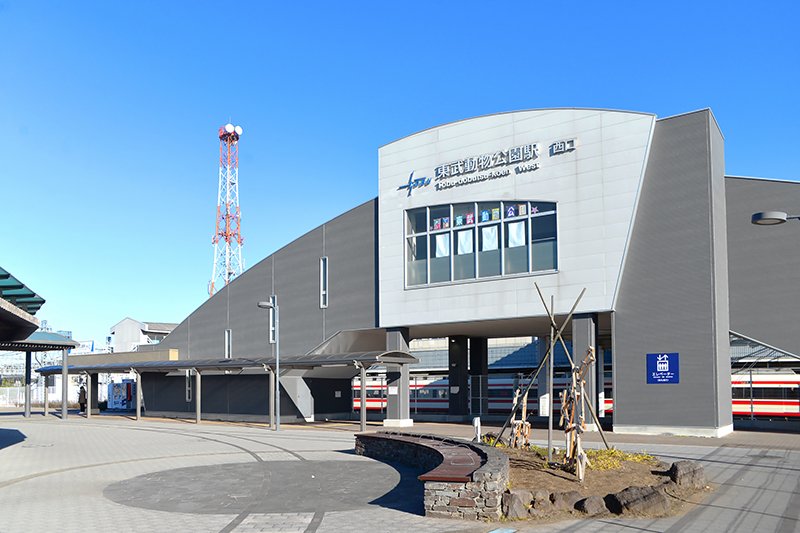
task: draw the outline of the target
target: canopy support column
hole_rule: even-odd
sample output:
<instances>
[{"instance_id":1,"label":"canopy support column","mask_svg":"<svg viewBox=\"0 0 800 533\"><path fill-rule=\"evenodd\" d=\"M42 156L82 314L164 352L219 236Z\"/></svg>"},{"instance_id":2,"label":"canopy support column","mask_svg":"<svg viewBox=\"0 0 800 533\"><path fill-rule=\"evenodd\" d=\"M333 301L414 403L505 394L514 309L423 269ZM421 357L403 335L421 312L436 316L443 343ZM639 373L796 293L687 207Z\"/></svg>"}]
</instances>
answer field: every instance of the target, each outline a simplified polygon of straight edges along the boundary
<instances>
[{"instance_id":1,"label":"canopy support column","mask_svg":"<svg viewBox=\"0 0 800 533\"><path fill-rule=\"evenodd\" d=\"M361 433L366 431L367 414L366 401L366 367L362 364L360 366L360 429Z\"/></svg>"},{"instance_id":2,"label":"canopy support column","mask_svg":"<svg viewBox=\"0 0 800 533\"><path fill-rule=\"evenodd\" d=\"M269 385L268 397L269 415L269 425L272 430L276 429L276 421L275 417L276 413L275 408L275 374L274 369L268 367L269 377L268 375Z\"/></svg>"},{"instance_id":3,"label":"canopy support column","mask_svg":"<svg viewBox=\"0 0 800 533\"><path fill-rule=\"evenodd\" d=\"M25 366L25 405L24 418L30 418L31 414L31 351L26 351Z\"/></svg>"},{"instance_id":4,"label":"canopy support column","mask_svg":"<svg viewBox=\"0 0 800 533\"><path fill-rule=\"evenodd\" d=\"M44 389L43 393L44 401L44 407L43 411L46 418L49 410L48 385L48 381L50 377L49 375L47 376L42 376L43 380Z\"/></svg>"},{"instance_id":5,"label":"canopy support column","mask_svg":"<svg viewBox=\"0 0 800 533\"><path fill-rule=\"evenodd\" d=\"M85 415L87 419L91 418L92 394L91 380L92 382L91 374L87 372L85 375L87 380L86 391L86 408Z\"/></svg>"},{"instance_id":6,"label":"canopy support column","mask_svg":"<svg viewBox=\"0 0 800 533\"><path fill-rule=\"evenodd\" d=\"M201 419L201 399L202 395L201 386L201 374L198 369L194 369L195 371L195 422L200 425Z\"/></svg>"},{"instance_id":7,"label":"canopy support column","mask_svg":"<svg viewBox=\"0 0 800 533\"><path fill-rule=\"evenodd\" d=\"M142 380L141 373L136 370L131 370L134 372L136 381L136 419L138 422L141 418L142 404Z\"/></svg>"},{"instance_id":8,"label":"canopy support column","mask_svg":"<svg viewBox=\"0 0 800 533\"><path fill-rule=\"evenodd\" d=\"M62 421L67 420L68 414L68 393L69 381L67 359L67 350L66 348L62 350L62 395L61 418Z\"/></svg>"}]
</instances>

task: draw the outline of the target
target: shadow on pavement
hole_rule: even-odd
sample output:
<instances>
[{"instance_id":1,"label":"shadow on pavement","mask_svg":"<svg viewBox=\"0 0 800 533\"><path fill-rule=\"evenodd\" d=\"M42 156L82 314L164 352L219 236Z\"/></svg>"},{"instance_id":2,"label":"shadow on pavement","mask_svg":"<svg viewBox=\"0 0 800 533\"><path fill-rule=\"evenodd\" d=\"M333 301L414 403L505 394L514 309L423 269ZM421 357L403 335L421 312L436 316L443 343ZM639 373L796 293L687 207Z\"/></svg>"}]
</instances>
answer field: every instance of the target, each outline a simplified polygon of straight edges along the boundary
<instances>
[{"instance_id":1,"label":"shadow on pavement","mask_svg":"<svg viewBox=\"0 0 800 533\"><path fill-rule=\"evenodd\" d=\"M15 429L6 429L0 428L0 450L13 445L23 442L26 438L24 434L19 431Z\"/></svg>"},{"instance_id":2,"label":"shadow on pavement","mask_svg":"<svg viewBox=\"0 0 800 533\"><path fill-rule=\"evenodd\" d=\"M420 469L410 467L406 465L398 463L384 463L395 469L400 476L400 480L390 491L375 499L369 502L370 504L405 512L420 515L424 515L424 507L423 503L424 495L424 484L417 477L423 473Z\"/></svg>"}]
</instances>

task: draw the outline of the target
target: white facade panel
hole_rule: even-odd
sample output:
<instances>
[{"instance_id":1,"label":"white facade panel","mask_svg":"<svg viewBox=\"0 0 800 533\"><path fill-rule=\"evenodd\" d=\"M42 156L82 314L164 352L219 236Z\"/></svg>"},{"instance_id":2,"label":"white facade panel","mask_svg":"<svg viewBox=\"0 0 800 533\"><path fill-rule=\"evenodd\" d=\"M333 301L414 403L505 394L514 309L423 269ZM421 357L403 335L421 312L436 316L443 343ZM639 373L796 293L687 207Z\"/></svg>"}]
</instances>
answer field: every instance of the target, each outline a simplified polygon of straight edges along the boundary
<instances>
[{"instance_id":1,"label":"white facade panel","mask_svg":"<svg viewBox=\"0 0 800 533\"><path fill-rule=\"evenodd\" d=\"M518 112L476 118L434 128L381 147L379 154L379 255L380 327L397 327L545 315L532 282L536 281L546 295L555 295L557 312L566 313L583 287L588 290L577 312L612 310L612 304L655 119L654 115L612 111L564 109ZM417 208L470 202L518 201L556 202L558 230L558 271L534 273L425 286L406 286L406 210ZM539 157L524 164L538 163L539 169L518 173L516 163L498 166L491 170L508 171L504 177L446 188L436 187L459 179L435 179L436 166L532 143L539 145ZM575 139L574 150L551 155L551 143ZM486 174L482 170L470 175Z\"/></svg>"}]
</instances>

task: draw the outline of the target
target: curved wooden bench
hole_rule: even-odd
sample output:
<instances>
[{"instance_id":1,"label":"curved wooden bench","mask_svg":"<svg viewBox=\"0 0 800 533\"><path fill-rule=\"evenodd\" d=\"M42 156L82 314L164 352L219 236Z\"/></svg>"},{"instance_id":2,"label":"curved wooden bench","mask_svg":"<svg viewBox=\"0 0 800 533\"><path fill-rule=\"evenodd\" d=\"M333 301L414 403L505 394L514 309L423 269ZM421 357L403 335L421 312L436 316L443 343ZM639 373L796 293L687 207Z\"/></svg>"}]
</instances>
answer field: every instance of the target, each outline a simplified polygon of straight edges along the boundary
<instances>
[{"instance_id":1,"label":"curved wooden bench","mask_svg":"<svg viewBox=\"0 0 800 533\"><path fill-rule=\"evenodd\" d=\"M392 432L356 434L356 453L384 461L395 461L421 468L424 472L417 478L425 484L425 499L424 504L426 516L467 518L472 519L500 519L501 495L508 483L508 461L505 455L492 448L452 439L426 435Z\"/></svg>"},{"instance_id":2,"label":"curved wooden bench","mask_svg":"<svg viewBox=\"0 0 800 533\"><path fill-rule=\"evenodd\" d=\"M434 452L439 455L438 464L429 471L419 476L420 481L459 482L464 483L472 481L472 475L485 461L485 456L480 455L473 449L465 444L447 439L438 439L432 436L405 434L390 432L358 435L363 439L389 439L396 442L414 446L419 446ZM416 461L414 465L424 466L425 462Z\"/></svg>"}]
</instances>

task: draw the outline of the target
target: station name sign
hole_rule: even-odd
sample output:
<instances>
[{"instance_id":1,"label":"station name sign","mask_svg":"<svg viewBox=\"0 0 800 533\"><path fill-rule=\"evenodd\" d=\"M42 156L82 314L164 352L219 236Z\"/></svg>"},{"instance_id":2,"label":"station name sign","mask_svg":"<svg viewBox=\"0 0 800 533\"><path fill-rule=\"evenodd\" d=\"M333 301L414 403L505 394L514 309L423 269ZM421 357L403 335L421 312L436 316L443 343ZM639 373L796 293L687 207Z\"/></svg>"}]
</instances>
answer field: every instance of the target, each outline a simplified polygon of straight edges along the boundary
<instances>
[{"instance_id":1,"label":"station name sign","mask_svg":"<svg viewBox=\"0 0 800 533\"><path fill-rule=\"evenodd\" d=\"M434 169L433 178L425 177L414 178L414 171L409 177L408 182L398 187L398 190L407 190L407 196L411 196L412 190L426 187L432 183L437 191L503 178L510 175L513 171L516 175L534 171L540 169L540 145L536 143L531 143L493 152L465 158L439 165ZM550 146L548 152L550 157L573 151L576 146L576 138L553 142Z\"/></svg>"}]
</instances>

